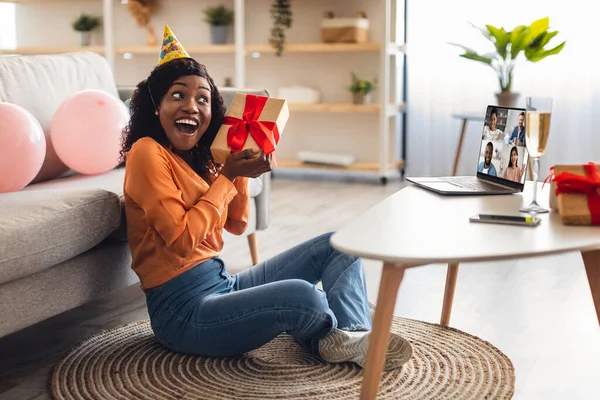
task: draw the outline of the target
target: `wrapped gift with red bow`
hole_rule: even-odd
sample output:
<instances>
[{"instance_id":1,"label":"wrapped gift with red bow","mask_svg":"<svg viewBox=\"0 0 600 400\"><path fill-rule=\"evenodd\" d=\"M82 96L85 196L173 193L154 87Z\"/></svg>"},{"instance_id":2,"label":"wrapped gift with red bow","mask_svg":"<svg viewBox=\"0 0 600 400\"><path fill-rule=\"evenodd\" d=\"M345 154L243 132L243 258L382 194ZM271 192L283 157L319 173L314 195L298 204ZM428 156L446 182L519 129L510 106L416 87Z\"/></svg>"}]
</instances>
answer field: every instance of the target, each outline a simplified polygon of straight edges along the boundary
<instances>
[{"instance_id":1,"label":"wrapped gift with red bow","mask_svg":"<svg viewBox=\"0 0 600 400\"><path fill-rule=\"evenodd\" d=\"M225 119L216 136L211 147L211 152L216 163L224 164L229 154L251 148L264 150L265 154L270 154L274 152L282 133L289 118L289 110L286 100L250 94L236 93Z\"/></svg>"},{"instance_id":2,"label":"wrapped gift with red bow","mask_svg":"<svg viewBox=\"0 0 600 400\"><path fill-rule=\"evenodd\" d=\"M553 168L552 186L551 190L556 196L556 207L561 217L562 222L567 225L600 225L600 165L591 162L585 165L558 165Z\"/></svg>"}]
</instances>

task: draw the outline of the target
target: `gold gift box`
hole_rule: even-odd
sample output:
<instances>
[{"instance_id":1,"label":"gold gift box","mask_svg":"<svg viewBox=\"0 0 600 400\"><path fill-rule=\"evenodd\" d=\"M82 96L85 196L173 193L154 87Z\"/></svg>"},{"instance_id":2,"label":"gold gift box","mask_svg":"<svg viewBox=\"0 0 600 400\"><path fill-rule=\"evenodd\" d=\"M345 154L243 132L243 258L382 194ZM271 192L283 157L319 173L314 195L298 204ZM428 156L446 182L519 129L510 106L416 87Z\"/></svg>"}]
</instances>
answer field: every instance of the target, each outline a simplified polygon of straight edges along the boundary
<instances>
[{"instance_id":1,"label":"gold gift box","mask_svg":"<svg viewBox=\"0 0 600 400\"><path fill-rule=\"evenodd\" d=\"M265 122L275 122L281 136L289 118L289 109L286 99L271 98L269 97L266 102L264 107L259 116L258 121ZM227 158L231 153L231 149L227 144L227 138L228 130L233 125L227 124L223 124L220 128L210 148L214 161L219 164L224 164ZM247 94L237 92L227 112L227 116L242 119L246 104ZM242 150L252 148L259 149L260 147L249 133Z\"/></svg>"},{"instance_id":2,"label":"gold gift box","mask_svg":"<svg viewBox=\"0 0 600 400\"><path fill-rule=\"evenodd\" d=\"M588 202L588 195L581 193L562 193L557 196L556 191L557 185L553 178L563 172L568 172L582 176L587 176L583 165L558 165L554 167L554 172L551 184L550 195L550 207L559 212L562 222L566 225L591 225L592 220ZM597 165L597 168L600 173L600 165Z\"/></svg>"}]
</instances>

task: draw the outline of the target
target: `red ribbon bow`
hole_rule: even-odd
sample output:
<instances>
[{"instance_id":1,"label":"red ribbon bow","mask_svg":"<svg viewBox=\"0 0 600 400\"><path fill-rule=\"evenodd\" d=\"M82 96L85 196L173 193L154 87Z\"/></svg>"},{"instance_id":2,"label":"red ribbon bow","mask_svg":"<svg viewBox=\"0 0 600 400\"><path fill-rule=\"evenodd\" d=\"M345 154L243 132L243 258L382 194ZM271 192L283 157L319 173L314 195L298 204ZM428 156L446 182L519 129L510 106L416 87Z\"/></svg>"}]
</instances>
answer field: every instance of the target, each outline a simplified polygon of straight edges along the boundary
<instances>
[{"instance_id":1,"label":"red ribbon bow","mask_svg":"<svg viewBox=\"0 0 600 400\"><path fill-rule=\"evenodd\" d=\"M265 154L271 154L275 149L280 137L277 125L273 122L269 121L260 121L259 117L269 97L247 94L245 106L242 119L229 116L225 117L224 124L231 125L227 134L227 144L230 148L232 153L241 151L247 139L249 133L260 148L264 150Z\"/></svg>"},{"instance_id":2,"label":"red ribbon bow","mask_svg":"<svg viewBox=\"0 0 600 400\"><path fill-rule=\"evenodd\" d=\"M588 203L592 219L592 225L600 225L600 176L595 163L590 162L584 166L585 172L587 176L583 176L568 172L562 172L553 177L556 184L556 196L562 193L566 194L571 193L579 193L588 195Z\"/></svg>"},{"instance_id":3,"label":"red ribbon bow","mask_svg":"<svg viewBox=\"0 0 600 400\"><path fill-rule=\"evenodd\" d=\"M550 173L545 179L543 183L542 188L543 189L546 183L551 180L554 176L555 166L551 166L553 167L550 167Z\"/></svg>"}]
</instances>

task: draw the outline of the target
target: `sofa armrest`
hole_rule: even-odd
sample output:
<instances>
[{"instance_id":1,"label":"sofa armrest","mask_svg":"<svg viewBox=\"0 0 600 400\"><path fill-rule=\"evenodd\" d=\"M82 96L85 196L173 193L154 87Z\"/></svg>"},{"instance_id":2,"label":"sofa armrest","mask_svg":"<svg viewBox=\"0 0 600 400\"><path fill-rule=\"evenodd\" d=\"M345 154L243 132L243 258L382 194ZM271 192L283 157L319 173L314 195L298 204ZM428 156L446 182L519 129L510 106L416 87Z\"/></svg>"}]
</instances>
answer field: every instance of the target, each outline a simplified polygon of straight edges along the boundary
<instances>
[{"instance_id":1,"label":"sofa armrest","mask_svg":"<svg viewBox=\"0 0 600 400\"><path fill-rule=\"evenodd\" d=\"M264 174L259 178L262 180L262 189L260 193L254 198L256 205L256 230L262 230L266 229L269 225L270 221L270 202L271 180L271 172Z\"/></svg>"},{"instance_id":2,"label":"sofa armrest","mask_svg":"<svg viewBox=\"0 0 600 400\"><path fill-rule=\"evenodd\" d=\"M120 99L125 102L125 101L130 100L136 88L136 86L117 86L117 91Z\"/></svg>"}]
</instances>

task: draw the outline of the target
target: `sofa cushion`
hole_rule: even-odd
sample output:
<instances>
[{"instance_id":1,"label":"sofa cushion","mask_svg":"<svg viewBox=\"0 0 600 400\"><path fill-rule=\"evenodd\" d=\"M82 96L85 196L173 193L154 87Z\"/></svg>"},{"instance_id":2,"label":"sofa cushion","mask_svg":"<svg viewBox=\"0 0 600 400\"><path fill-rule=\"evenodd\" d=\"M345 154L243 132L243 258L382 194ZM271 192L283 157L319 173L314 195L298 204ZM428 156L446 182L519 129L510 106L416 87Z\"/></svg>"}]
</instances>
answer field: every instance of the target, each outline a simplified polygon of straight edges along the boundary
<instances>
[{"instance_id":1,"label":"sofa cushion","mask_svg":"<svg viewBox=\"0 0 600 400\"><path fill-rule=\"evenodd\" d=\"M121 214L118 194L102 189L75 189L61 188L42 190L28 190L0 195L0 284L38 272L81 254L97 245L120 226Z\"/></svg>"},{"instance_id":2,"label":"sofa cushion","mask_svg":"<svg viewBox=\"0 0 600 400\"><path fill-rule=\"evenodd\" d=\"M103 189L117 194L122 201L124 176L125 168L118 168L102 174L93 176L79 175L74 175L62 178L30 185L23 189L24 191L46 189L59 189L63 188L68 189ZM121 200L122 216L122 220L120 228L111 234L111 238L120 241L126 240L126 224L124 208L124 204ZM259 178L249 180L249 192L251 199L257 196L263 191L263 180Z\"/></svg>"},{"instance_id":3,"label":"sofa cushion","mask_svg":"<svg viewBox=\"0 0 600 400\"><path fill-rule=\"evenodd\" d=\"M102 90L117 97L118 93L110 67L105 58L97 54L89 52L55 55L40 55L13 57L0 57L0 102L8 102L18 105L31 112L40 123L46 135L46 156L40 171L32 182L37 182L58 177L68 172L68 168L63 164L54 151L49 135L49 131L53 115L60 105L68 98L80 91L88 89Z\"/></svg>"},{"instance_id":4,"label":"sofa cushion","mask_svg":"<svg viewBox=\"0 0 600 400\"><path fill-rule=\"evenodd\" d=\"M102 174L93 176L79 175L74 175L62 178L30 185L22 190L56 189L60 188L83 189L88 189L101 188L121 196L123 195L123 185L125 168L118 168ZM262 192L263 186L262 179L249 179L249 192L251 199L257 196Z\"/></svg>"},{"instance_id":5,"label":"sofa cushion","mask_svg":"<svg viewBox=\"0 0 600 400\"><path fill-rule=\"evenodd\" d=\"M58 189L72 189L76 190L95 189L102 189L114 193L119 196L123 195L124 172L125 168L116 168L105 173L94 175L82 175L78 174L58 179L38 183L30 185L24 188L23 191L51 190Z\"/></svg>"}]
</instances>

